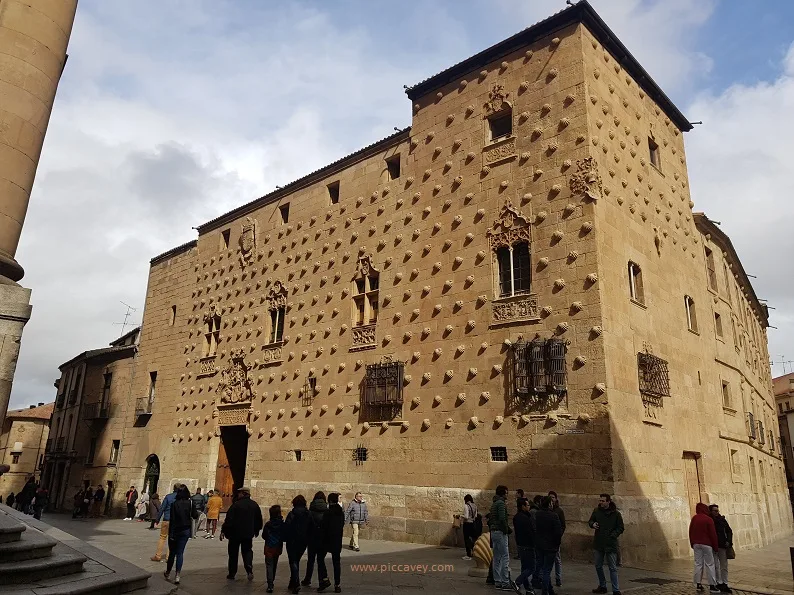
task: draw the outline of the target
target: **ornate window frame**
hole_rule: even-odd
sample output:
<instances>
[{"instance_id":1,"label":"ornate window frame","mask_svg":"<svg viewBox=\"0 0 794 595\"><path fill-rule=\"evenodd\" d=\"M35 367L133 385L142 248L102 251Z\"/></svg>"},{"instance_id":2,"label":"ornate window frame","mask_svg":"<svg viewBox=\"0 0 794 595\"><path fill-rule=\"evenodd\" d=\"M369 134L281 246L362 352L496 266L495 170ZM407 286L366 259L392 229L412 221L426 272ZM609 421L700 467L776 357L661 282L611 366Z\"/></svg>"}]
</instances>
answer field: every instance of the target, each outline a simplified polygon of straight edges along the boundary
<instances>
[{"instance_id":1,"label":"ornate window frame","mask_svg":"<svg viewBox=\"0 0 794 595\"><path fill-rule=\"evenodd\" d=\"M268 322L267 337L269 341L264 347L263 356L263 361L264 365L283 362L282 354L283 338L283 328L286 315L288 291L285 285L277 279L270 287L267 293L266 297L268 304L267 308L269 313ZM276 330L280 319L281 325L282 333L280 338ZM274 313L276 318L274 322Z\"/></svg>"},{"instance_id":2,"label":"ornate window frame","mask_svg":"<svg viewBox=\"0 0 794 595\"><path fill-rule=\"evenodd\" d=\"M199 361L199 371L196 377L210 376L214 375L218 370L215 365L217 349L220 342L221 316L220 310L212 303L209 308L204 314L202 322L204 326L203 333L204 342L202 348L202 356Z\"/></svg>"},{"instance_id":3,"label":"ornate window frame","mask_svg":"<svg viewBox=\"0 0 794 595\"><path fill-rule=\"evenodd\" d=\"M369 349L376 347L376 333L377 317L379 309L379 279L380 271L373 266L370 254L365 254L358 259L355 274L352 279L351 286L352 301L351 305L352 327L352 340L351 350ZM363 308L363 316L359 316Z\"/></svg>"},{"instance_id":4,"label":"ornate window frame","mask_svg":"<svg viewBox=\"0 0 794 595\"><path fill-rule=\"evenodd\" d=\"M484 104L483 125L483 136L485 140L483 151L483 166L489 166L516 158L516 146L515 125L512 105L507 99L509 93L505 91L504 84L495 83L489 92L488 101ZM509 115L511 118L511 131L510 135L495 138L491 138L491 120Z\"/></svg>"},{"instance_id":5,"label":"ornate window frame","mask_svg":"<svg viewBox=\"0 0 794 595\"><path fill-rule=\"evenodd\" d=\"M537 296L531 289L531 276L529 291L516 294L514 290L511 296L505 297L500 297L500 285L498 255L498 249L507 247L511 252L511 258L513 247L517 244L526 243L529 251L530 265L530 275L532 258L531 225L529 219L513 206L511 200L507 199L502 207L498 218L486 233L491 254L492 282L492 289L493 293L492 306L491 326L496 326L518 322L536 321L540 319ZM513 273L512 258L511 259L511 281Z\"/></svg>"}]
</instances>

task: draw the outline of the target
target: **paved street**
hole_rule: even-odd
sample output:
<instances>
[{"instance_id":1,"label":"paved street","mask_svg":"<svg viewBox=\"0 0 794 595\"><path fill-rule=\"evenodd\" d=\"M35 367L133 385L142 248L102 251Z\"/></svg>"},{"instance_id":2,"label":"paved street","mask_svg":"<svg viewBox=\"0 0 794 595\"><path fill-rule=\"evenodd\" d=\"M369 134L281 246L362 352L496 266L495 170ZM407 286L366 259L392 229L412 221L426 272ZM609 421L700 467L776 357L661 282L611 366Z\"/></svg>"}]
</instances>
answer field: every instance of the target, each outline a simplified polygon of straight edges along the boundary
<instances>
[{"instance_id":1,"label":"paved street","mask_svg":"<svg viewBox=\"0 0 794 595\"><path fill-rule=\"evenodd\" d=\"M463 549L379 541L361 540L362 551L357 553L344 549L342 555L342 592L378 595L432 591L439 593L469 595L493 593L493 588L484 586L484 580L470 577L466 573L472 563L461 560ZM248 583L241 567L236 582L226 581L226 542L199 538L190 542L187 547L180 591L184 595L215 595L222 591L234 593L264 593L264 564L261 539L255 544L255 581ZM46 515L43 520L94 545L152 572L162 572L165 563L156 563L149 560L155 549L159 531L147 530L148 524L115 520L73 520L67 515ZM735 592L759 592L792 595L794 591L787 547L794 544L793 538L754 552L739 552L739 559L731 562L731 572L737 584L748 590ZM695 591L690 583L691 563L686 560L661 563L652 568L622 568L620 574L622 591L655 595L694 595ZM588 593L596 585L594 572L590 565L566 561L563 571L563 587L557 590L562 595ZM277 592L284 592L289 577L285 554L280 561L276 582ZM441 565L441 571L418 570L415 565ZM377 565L377 570L354 570L352 565ZM518 561L512 561L514 571L518 569ZM303 589L304 593L315 592L313 588Z\"/></svg>"}]
</instances>

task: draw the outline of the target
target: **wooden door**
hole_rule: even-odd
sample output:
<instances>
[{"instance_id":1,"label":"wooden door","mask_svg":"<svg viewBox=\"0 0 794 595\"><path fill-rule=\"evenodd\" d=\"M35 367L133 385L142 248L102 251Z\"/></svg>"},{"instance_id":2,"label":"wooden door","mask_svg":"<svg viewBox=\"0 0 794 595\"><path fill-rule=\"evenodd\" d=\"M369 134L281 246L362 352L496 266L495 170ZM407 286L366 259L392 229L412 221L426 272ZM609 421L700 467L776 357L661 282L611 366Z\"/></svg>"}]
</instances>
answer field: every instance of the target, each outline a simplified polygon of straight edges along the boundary
<instances>
[{"instance_id":1,"label":"wooden door","mask_svg":"<svg viewBox=\"0 0 794 595\"><path fill-rule=\"evenodd\" d=\"M701 500L701 495L700 483L696 453L684 453L683 459L684 465L685 482L687 490L690 510L690 516L694 516L696 506Z\"/></svg>"},{"instance_id":2,"label":"wooden door","mask_svg":"<svg viewBox=\"0 0 794 595\"><path fill-rule=\"evenodd\" d=\"M223 510L227 510L232 502L233 493L234 488L232 471L229 462L223 434L220 439L216 472L215 488L223 500Z\"/></svg>"}]
</instances>

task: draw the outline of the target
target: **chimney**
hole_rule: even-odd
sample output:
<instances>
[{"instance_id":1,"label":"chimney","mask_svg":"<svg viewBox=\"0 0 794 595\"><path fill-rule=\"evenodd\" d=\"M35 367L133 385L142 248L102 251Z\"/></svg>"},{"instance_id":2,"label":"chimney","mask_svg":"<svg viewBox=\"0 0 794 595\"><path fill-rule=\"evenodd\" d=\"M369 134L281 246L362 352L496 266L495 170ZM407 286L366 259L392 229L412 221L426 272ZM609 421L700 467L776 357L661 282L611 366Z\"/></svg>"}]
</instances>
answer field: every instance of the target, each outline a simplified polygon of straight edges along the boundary
<instances>
[{"instance_id":1,"label":"chimney","mask_svg":"<svg viewBox=\"0 0 794 595\"><path fill-rule=\"evenodd\" d=\"M39 402L37 406L41 407L42 406L45 404L43 402Z\"/></svg>"},{"instance_id":2,"label":"chimney","mask_svg":"<svg viewBox=\"0 0 794 595\"><path fill-rule=\"evenodd\" d=\"M30 404L29 409L32 409L36 407L36 405L31 405Z\"/></svg>"}]
</instances>

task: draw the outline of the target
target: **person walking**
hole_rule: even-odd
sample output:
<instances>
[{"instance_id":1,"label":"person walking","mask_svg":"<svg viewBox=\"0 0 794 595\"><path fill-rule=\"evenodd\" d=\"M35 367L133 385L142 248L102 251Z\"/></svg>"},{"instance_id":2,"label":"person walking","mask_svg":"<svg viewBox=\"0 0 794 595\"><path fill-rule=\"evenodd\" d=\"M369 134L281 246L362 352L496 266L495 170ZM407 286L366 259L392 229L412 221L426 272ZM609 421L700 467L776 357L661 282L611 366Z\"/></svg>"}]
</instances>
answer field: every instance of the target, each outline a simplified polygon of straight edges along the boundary
<instances>
[{"instance_id":1,"label":"person walking","mask_svg":"<svg viewBox=\"0 0 794 595\"><path fill-rule=\"evenodd\" d=\"M234 580L238 569L238 555L242 553L243 565L249 581L253 580L253 559L252 542L254 538L258 536L263 526L263 519L260 507L250 496L250 487L243 486L237 490L237 499L228 510L223 524L221 528L221 539L225 537L228 541L228 570L227 579Z\"/></svg>"},{"instance_id":2,"label":"person walking","mask_svg":"<svg viewBox=\"0 0 794 595\"><path fill-rule=\"evenodd\" d=\"M35 496L33 506L33 515L35 519L39 520L41 519L42 511L48 506L49 502L49 494L47 489L42 486L38 488Z\"/></svg>"},{"instance_id":3,"label":"person walking","mask_svg":"<svg viewBox=\"0 0 794 595\"><path fill-rule=\"evenodd\" d=\"M554 595L554 590L551 581L551 573L560 545L562 537L562 528L559 516L552 510L552 500L551 496L544 496L535 517L535 548L541 561L542 591L543 595Z\"/></svg>"},{"instance_id":4,"label":"person walking","mask_svg":"<svg viewBox=\"0 0 794 595\"><path fill-rule=\"evenodd\" d=\"M306 569L304 578L301 582L301 586L310 586L314 568L316 561L318 566L318 577L324 574L327 576L324 560L321 563L318 559L318 554L322 549L323 540L322 527L323 518L328 509L325 495L323 491L318 491L309 506L310 520L308 528L307 543L307 558Z\"/></svg>"},{"instance_id":5,"label":"person walking","mask_svg":"<svg viewBox=\"0 0 794 595\"><path fill-rule=\"evenodd\" d=\"M81 506L81 514L83 518L89 518L89 511L91 504L93 500L93 491L91 487L87 487L84 494L83 500Z\"/></svg>"},{"instance_id":6,"label":"person walking","mask_svg":"<svg viewBox=\"0 0 794 595\"><path fill-rule=\"evenodd\" d=\"M284 531L290 570L290 581L288 587L294 595L300 592L299 574L299 566L300 560L307 548L308 528L310 520L310 514L307 508L304 495L299 495L292 499L293 509L289 512L285 521Z\"/></svg>"},{"instance_id":7,"label":"person walking","mask_svg":"<svg viewBox=\"0 0 794 595\"><path fill-rule=\"evenodd\" d=\"M599 498L599 504L592 514L588 522L589 527L595 530L593 541L594 561L599 584L597 588L593 589L592 593L607 593L606 580L603 569L603 564L606 559L609 570L613 595L620 595L617 565L618 538L625 531L622 516L608 494L601 494Z\"/></svg>"},{"instance_id":8,"label":"person walking","mask_svg":"<svg viewBox=\"0 0 794 595\"><path fill-rule=\"evenodd\" d=\"M101 484L99 484L94 492L92 499L91 508L91 512L90 516L93 518L100 517L101 513L102 504L104 500L105 496L105 492Z\"/></svg>"},{"instance_id":9,"label":"person walking","mask_svg":"<svg viewBox=\"0 0 794 595\"><path fill-rule=\"evenodd\" d=\"M508 547L508 536L510 532L506 502L508 491L507 486L499 485L496 489L489 515L488 523L491 530L491 537L493 552L493 576L497 590L514 590L510 584L509 554Z\"/></svg>"},{"instance_id":10,"label":"person walking","mask_svg":"<svg viewBox=\"0 0 794 595\"><path fill-rule=\"evenodd\" d=\"M124 519L125 521L132 520L135 516L136 504L138 497L138 493L134 486L130 486L129 490L125 493L127 511Z\"/></svg>"},{"instance_id":11,"label":"person walking","mask_svg":"<svg viewBox=\"0 0 794 595\"><path fill-rule=\"evenodd\" d=\"M19 510L26 514L32 514L31 505L36 493L37 488L34 476L29 476L22 490L17 497L17 503Z\"/></svg>"},{"instance_id":12,"label":"person walking","mask_svg":"<svg viewBox=\"0 0 794 595\"><path fill-rule=\"evenodd\" d=\"M339 502L339 493L331 493L328 497L328 508L323 517L322 526L322 549L318 554L318 575L320 582L317 592L321 592L332 585L328 577L325 562L325 555L330 552L334 574L334 593L341 593L341 553L345 520L345 514Z\"/></svg>"},{"instance_id":13,"label":"person walking","mask_svg":"<svg viewBox=\"0 0 794 595\"><path fill-rule=\"evenodd\" d=\"M206 509L206 514L207 518L205 528L205 539L213 539L216 533L218 520L223 504L222 496L216 491L210 491L210 495L207 502Z\"/></svg>"},{"instance_id":14,"label":"person walking","mask_svg":"<svg viewBox=\"0 0 794 595\"><path fill-rule=\"evenodd\" d=\"M552 509L559 518L561 525L563 536L566 528L565 514L563 510L560 506L557 492L552 490L547 494L552 500ZM561 577L561 555L559 550L555 557L554 567L555 575L555 585L558 587L562 586Z\"/></svg>"},{"instance_id":15,"label":"person walking","mask_svg":"<svg viewBox=\"0 0 794 595\"><path fill-rule=\"evenodd\" d=\"M184 558L184 552L191 533L192 520L197 518L198 514L193 507L189 492L186 486L181 485L178 489L169 510L170 520L168 524L168 544L169 550L164 578L168 580L175 561L176 569L174 580L175 585L180 583L180 576Z\"/></svg>"},{"instance_id":16,"label":"person walking","mask_svg":"<svg viewBox=\"0 0 794 595\"><path fill-rule=\"evenodd\" d=\"M149 508L149 504L151 496L147 492L143 492L138 500L136 507L136 522L144 522Z\"/></svg>"},{"instance_id":17,"label":"person walking","mask_svg":"<svg viewBox=\"0 0 794 595\"><path fill-rule=\"evenodd\" d=\"M85 493L83 488L80 488L77 493L73 497L73 508L72 519L76 519L80 514L82 510L83 501Z\"/></svg>"},{"instance_id":18,"label":"person walking","mask_svg":"<svg viewBox=\"0 0 794 595\"><path fill-rule=\"evenodd\" d=\"M161 554L168 540L171 508L176 498L177 493L182 485L177 483L173 487L173 492L165 496L162 502L156 519L160 526L160 534L155 555L151 556L151 560L158 562L162 560Z\"/></svg>"},{"instance_id":19,"label":"person walking","mask_svg":"<svg viewBox=\"0 0 794 595\"><path fill-rule=\"evenodd\" d=\"M522 497L518 502L518 510L513 519L514 533L521 566L521 573L510 585L516 593L520 593L519 587L523 586L527 594L535 594L528 579L537 573L535 569L535 517L530 515L530 504L528 499Z\"/></svg>"},{"instance_id":20,"label":"person walking","mask_svg":"<svg viewBox=\"0 0 794 595\"><path fill-rule=\"evenodd\" d=\"M705 569L710 592L719 592L717 585L714 559L719 547L715 524L707 506L699 502L696 506L696 513L692 518L689 528L689 536L690 544L694 552L694 582L698 591L703 591L702 576Z\"/></svg>"},{"instance_id":21,"label":"person walking","mask_svg":"<svg viewBox=\"0 0 794 595\"><path fill-rule=\"evenodd\" d=\"M368 524L368 508L361 492L356 492L354 498L350 503L346 511L346 517L347 521L351 526L351 536L349 545L349 549L356 551L360 551L359 542L360 526Z\"/></svg>"},{"instance_id":22,"label":"person walking","mask_svg":"<svg viewBox=\"0 0 794 595\"><path fill-rule=\"evenodd\" d=\"M198 511L199 515L193 524L191 538L196 539L198 531L199 532L202 521L206 521L205 507L206 501L201 492L201 488L199 487L191 498L194 508Z\"/></svg>"},{"instance_id":23,"label":"person walking","mask_svg":"<svg viewBox=\"0 0 794 595\"><path fill-rule=\"evenodd\" d=\"M161 506L159 494L155 492L150 498L148 508L148 519L150 520L150 524L149 529L154 531L157 520Z\"/></svg>"},{"instance_id":24,"label":"person walking","mask_svg":"<svg viewBox=\"0 0 794 595\"><path fill-rule=\"evenodd\" d=\"M266 575L267 586L266 593L273 593L278 560L283 550L283 542L284 522L280 505L274 505L269 508L269 521L264 525L262 536L265 541L264 553L265 557Z\"/></svg>"},{"instance_id":25,"label":"person walking","mask_svg":"<svg viewBox=\"0 0 794 595\"><path fill-rule=\"evenodd\" d=\"M462 530L466 554L462 559L467 561L471 559L474 542L478 538L476 524L477 526L478 508L474 502L473 498L469 493L464 498L464 509L462 517Z\"/></svg>"},{"instance_id":26,"label":"person walking","mask_svg":"<svg viewBox=\"0 0 794 595\"><path fill-rule=\"evenodd\" d=\"M16 497L14 493L15 492L10 492L7 497L6 500L6 505L11 508L13 508L16 501Z\"/></svg>"},{"instance_id":27,"label":"person walking","mask_svg":"<svg viewBox=\"0 0 794 595\"><path fill-rule=\"evenodd\" d=\"M732 593L728 585L728 560L735 556L733 549L733 534L732 529L725 517L720 514L719 506L716 503L709 506L710 513L714 521L719 547L715 561L715 577L717 581L717 585L721 592Z\"/></svg>"}]
</instances>

